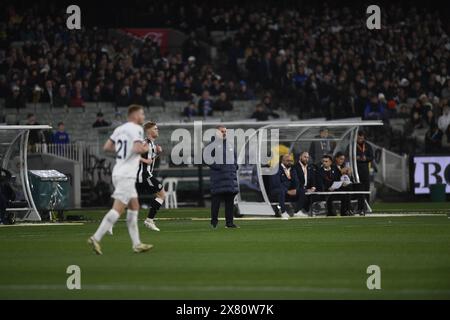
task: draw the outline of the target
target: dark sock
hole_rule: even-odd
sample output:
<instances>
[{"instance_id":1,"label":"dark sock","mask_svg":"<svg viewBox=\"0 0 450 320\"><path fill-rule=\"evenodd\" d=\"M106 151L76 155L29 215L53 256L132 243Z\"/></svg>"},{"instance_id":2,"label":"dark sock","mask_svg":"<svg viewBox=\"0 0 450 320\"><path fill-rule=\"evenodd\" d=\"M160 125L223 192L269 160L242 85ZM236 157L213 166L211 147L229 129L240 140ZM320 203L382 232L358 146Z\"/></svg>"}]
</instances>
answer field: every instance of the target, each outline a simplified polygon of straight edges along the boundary
<instances>
[{"instance_id":1,"label":"dark sock","mask_svg":"<svg viewBox=\"0 0 450 320\"><path fill-rule=\"evenodd\" d=\"M153 199L151 202L151 208L149 209L148 218L153 219L154 219L156 215L158 210L160 209L161 205L156 199Z\"/></svg>"}]
</instances>

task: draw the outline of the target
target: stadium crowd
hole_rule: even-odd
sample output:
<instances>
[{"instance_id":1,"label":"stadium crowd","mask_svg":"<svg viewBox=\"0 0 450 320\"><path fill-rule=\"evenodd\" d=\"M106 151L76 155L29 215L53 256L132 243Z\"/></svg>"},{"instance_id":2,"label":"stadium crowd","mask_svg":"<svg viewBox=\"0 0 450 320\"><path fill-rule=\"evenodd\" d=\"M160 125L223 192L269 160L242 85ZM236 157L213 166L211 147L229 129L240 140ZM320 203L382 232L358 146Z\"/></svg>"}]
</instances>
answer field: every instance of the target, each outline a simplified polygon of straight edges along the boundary
<instances>
[{"instance_id":1,"label":"stadium crowd","mask_svg":"<svg viewBox=\"0 0 450 320\"><path fill-rule=\"evenodd\" d=\"M121 107L134 103L146 106L164 106L164 101L186 101L184 117L211 116L216 110L223 111L232 110L234 100L255 100L255 110L248 110L249 116L258 120L267 120L278 116L276 110L281 107L302 118L317 116L333 119L351 117L382 120L387 123L394 118L407 119L404 129L407 136L414 137L415 132L425 132L426 151L435 152L440 149L444 140L450 142L450 116L449 109L450 87L450 41L448 35L448 26L443 23L438 13L391 5L382 11L383 30L370 31L365 28L365 17L358 8L298 7L294 5L272 7L228 6L216 3L205 6L194 2L175 9L164 5L157 10L151 9L148 17L156 16L161 27L170 26L190 33L180 52L167 52L162 54L157 44L149 39L140 44L119 41L110 30L93 28L71 31L66 28L64 14L49 11L45 14L38 14L39 8L35 5L19 13L12 5L3 14L4 20L0 25L0 41L4 50L0 55L0 98L5 98L5 108L23 108L27 102L48 102L54 107L78 108L88 102L107 101ZM218 59L209 59L200 44L200 40L211 46L219 46ZM217 38L217 31L223 35Z\"/></svg>"}]
</instances>

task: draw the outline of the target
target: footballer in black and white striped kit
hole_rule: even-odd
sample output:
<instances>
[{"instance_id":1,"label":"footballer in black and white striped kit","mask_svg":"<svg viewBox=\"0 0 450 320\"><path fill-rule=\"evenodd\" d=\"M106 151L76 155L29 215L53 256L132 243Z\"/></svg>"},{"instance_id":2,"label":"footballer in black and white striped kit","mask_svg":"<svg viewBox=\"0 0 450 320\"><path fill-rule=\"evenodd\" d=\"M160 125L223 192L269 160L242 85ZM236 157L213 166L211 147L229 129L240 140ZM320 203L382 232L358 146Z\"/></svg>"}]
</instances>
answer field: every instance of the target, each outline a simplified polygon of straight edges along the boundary
<instances>
[{"instance_id":1,"label":"footballer in black and white striped kit","mask_svg":"<svg viewBox=\"0 0 450 320\"><path fill-rule=\"evenodd\" d=\"M159 130L155 122L147 122L144 126L144 134L149 147L149 151L141 155L139 168L138 170L136 182L136 188L139 194L151 195L155 193L155 198L151 200L148 216L144 221L144 225L151 230L160 231L160 229L155 224L154 219L158 211L163 203L166 196L164 189L160 181L154 177L153 172L156 160L156 159L162 151L162 148L155 142L159 135Z\"/></svg>"}]
</instances>

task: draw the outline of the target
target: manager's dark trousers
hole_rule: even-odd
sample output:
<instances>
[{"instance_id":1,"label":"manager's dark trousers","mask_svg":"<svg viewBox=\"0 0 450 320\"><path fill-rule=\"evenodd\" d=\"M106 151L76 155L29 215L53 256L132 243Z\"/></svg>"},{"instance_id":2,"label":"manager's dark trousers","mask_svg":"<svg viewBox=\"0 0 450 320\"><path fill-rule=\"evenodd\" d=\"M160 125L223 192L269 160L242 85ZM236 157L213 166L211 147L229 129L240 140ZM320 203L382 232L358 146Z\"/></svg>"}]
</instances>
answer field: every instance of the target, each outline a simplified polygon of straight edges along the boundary
<instances>
[{"instance_id":1,"label":"manager's dark trousers","mask_svg":"<svg viewBox=\"0 0 450 320\"><path fill-rule=\"evenodd\" d=\"M225 206L225 215L226 223L227 225L232 224L233 224L233 210L235 193L221 193L219 194L212 194L211 203L211 224L217 224L218 222L218 218L220 206L220 202L224 200Z\"/></svg>"},{"instance_id":2,"label":"manager's dark trousers","mask_svg":"<svg viewBox=\"0 0 450 320\"><path fill-rule=\"evenodd\" d=\"M370 191L370 180L369 165L366 163L358 163L357 165L360 182L360 186L359 187L361 191ZM371 195L364 195L364 196L369 204L370 196Z\"/></svg>"}]
</instances>

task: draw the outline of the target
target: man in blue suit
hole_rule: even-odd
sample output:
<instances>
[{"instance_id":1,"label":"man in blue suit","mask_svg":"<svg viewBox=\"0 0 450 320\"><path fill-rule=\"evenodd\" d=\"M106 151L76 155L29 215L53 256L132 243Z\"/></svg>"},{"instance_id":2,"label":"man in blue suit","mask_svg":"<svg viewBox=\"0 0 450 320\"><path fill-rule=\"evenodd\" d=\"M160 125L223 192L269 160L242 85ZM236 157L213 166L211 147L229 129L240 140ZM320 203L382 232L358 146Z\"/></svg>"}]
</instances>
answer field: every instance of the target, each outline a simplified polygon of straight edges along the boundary
<instances>
[{"instance_id":1,"label":"man in blue suit","mask_svg":"<svg viewBox=\"0 0 450 320\"><path fill-rule=\"evenodd\" d=\"M277 173L271 176L270 187L270 193L272 197L278 200L281 212L281 217L285 220L289 219L289 215L287 212L285 203L290 200L299 201L298 193L299 181L296 172L293 168L294 162L293 156L289 154L286 154L281 157L279 168Z\"/></svg>"}]
</instances>

